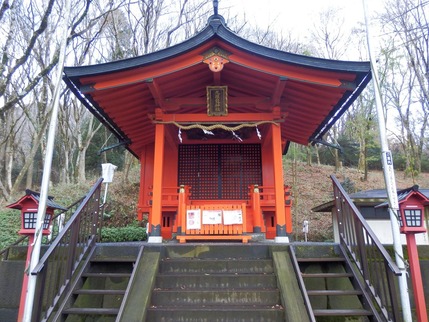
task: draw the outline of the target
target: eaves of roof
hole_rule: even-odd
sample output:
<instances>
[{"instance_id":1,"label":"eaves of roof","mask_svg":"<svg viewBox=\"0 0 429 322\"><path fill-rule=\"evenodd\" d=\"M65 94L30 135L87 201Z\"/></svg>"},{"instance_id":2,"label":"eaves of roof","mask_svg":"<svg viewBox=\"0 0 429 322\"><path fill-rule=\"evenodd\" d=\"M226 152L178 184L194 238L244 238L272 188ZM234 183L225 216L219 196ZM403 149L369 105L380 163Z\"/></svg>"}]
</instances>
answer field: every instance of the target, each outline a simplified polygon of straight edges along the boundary
<instances>
[{"instance_id":1,"label":"eaves of roof","mask_svg":"<svg viewBox=\"0 0 429 322\"><path fill-rule=\"evenodd\" d=\"M361 73L366 74L370 72L370 66L369 62L358 62L333 60L302 55L285 52L256 44L240 37L227 27L223 17L218 14L209 18L208 25L201 31L193 37L176 45L166 48L162 50L137 57L116 61L94 65L73 67L65 67L63 72L70 78L101 74L127 70L137 67L148 65L172 58L191 50L211 39L217 37L236 47L247 51L256 55L282 62L301 66L335 71Z\"/></svg>"}]
</instances>

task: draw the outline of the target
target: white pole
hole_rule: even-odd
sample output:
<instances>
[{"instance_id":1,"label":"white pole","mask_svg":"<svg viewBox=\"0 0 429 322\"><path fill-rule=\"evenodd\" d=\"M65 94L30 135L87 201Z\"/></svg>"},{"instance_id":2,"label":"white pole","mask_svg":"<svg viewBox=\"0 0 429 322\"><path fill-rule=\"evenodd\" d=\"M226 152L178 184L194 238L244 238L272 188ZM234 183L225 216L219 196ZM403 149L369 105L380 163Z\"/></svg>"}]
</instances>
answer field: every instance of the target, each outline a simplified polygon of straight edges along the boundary
<instances>
[{"instance_id":1,"label":"white pole","mask_svg":"<svg viewBox=\"0 0 429 322\"><path fill-rule=\"evenodd\" d=\"M399 277L399 288L404 322L411 322L412 318L409 295L407 283L407 277L403 254L402 244L400 238L400 230L398 218L399 208L393 163L393 159L392 154L389 150L386 134L385 120L384 116L383 107L380 91L380 85L378 77L378 72L376 60L371 49L371 40L370 31L367 14L367 5L365 0L363 2L365 22L367 34L367 42L370 59L375 95L377 115L379 127L379 133L382 152L382 163L388 199L389 205L389 210L395 255L396 264L402 273Z\"/></svg>"},{"instance_id":2,"label":"white pole","mask_svg":"<svg viewBox=\"0 0 429 322\"><path fill-rule=\"evenodd\" d=\"M107 196L108 186L108 182L106 182L105 191L104 195L103 204L107 203L106 202Z\"/></svg>"},{"instance_id":3,"label":"white pole","mask_svg":"<svg viewBox=\"0 0 429 322\"><path fill-rule=\"evenodd\" d=\"M71 2L70 0L65 0L65 4L64 15L62 23L62 29L63 33L61 41L60 54L59 58L57 76L52 104L52 112L48 135L43 173L41 186L40 197L37 216L36 228L34 236L34 245L28 269L26 269L27 274L29 274L26 298L24 309L23 318L24 322L31 322L35 293L37 276L31 274L38 263L40 259L40 252L43 226L47 202L50 177L54 146L55 136L59 106L60 87L61 87L63 68L65 59L66 51Z\"/></svg>"}]
</instances>

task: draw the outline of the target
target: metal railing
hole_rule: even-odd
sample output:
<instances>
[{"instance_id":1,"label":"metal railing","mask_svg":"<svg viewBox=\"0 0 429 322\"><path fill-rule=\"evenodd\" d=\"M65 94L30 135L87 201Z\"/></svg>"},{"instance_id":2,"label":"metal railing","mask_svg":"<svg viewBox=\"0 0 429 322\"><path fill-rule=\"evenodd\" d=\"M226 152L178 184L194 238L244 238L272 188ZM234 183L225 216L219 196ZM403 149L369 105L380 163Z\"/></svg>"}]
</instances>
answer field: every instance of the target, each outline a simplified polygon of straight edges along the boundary
<instances>
[{"instance_id":1,"label":"metal railing","mask_svg":"<svg viewBox=\"0 0 429 322\"><path fill-rule=\"evenodd\" d=\"M91 189L74 213L43 256L38 264L30 274L37 275L36 291L32 317L32 321L45 321L53 311L58 302L62 299L62 295L68 290L73 274L88 252L96 242L99 234L102 211L102 205L100 208L100 195L102 179L101 177Z\"/></svg>"},{"instance_id":2,"label":"metal railing","mask_svg":"<svg viewBox=\"0 0 429 322\"><path fill-rule=\"evenodd\" d=\"M337 223L340 240L340 244L344 246L361 274L363 280L377 303L383 317L388 321L402 321L402 317L399 309L399 300L396 289L396 281L401 272L389 254L371 229L337 179L332 174L331 178L333 182L334 194L334 214Z\"/></svg>"}]
</instances>

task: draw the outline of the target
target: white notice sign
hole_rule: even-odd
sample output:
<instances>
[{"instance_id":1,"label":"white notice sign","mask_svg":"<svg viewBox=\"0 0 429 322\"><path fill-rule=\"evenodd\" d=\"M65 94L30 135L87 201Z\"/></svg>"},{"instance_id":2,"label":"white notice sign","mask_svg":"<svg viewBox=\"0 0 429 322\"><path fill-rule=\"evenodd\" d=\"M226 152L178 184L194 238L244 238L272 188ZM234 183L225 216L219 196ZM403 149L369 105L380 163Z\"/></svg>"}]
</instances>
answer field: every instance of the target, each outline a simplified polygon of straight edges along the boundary
<instances>
[{"instance_id":1,"label":"white notice sign","mask_svg":"<svg viewBox=\"0 0 429 322\"><path fill-rule=\"evenodd\" d=\"M202 223L205 224L222 224L222 211L220 210L203 210L202 215Z\"/></svg>"},{"instance_id":2,"label":"white notice sign","mask_svg":"<svg viewBox=\"0 0 429 322\"><path fill-rule=\"evenodd\" d=\"M199 209L195 209L193 210L187 210L186 219L186 229L201 229L201 210Z\"/></svg>"},{"instance_id":3,"label":"white notice sign","mask_svg":"<svg viewBox=\"0 0 429 322\"><path fill-rule=\"evenodd\" d=\"M224 210L223 213L223 221L224 225L242 224L243 222L242 214L242 210Z\"/></svg>"}]
</instances>

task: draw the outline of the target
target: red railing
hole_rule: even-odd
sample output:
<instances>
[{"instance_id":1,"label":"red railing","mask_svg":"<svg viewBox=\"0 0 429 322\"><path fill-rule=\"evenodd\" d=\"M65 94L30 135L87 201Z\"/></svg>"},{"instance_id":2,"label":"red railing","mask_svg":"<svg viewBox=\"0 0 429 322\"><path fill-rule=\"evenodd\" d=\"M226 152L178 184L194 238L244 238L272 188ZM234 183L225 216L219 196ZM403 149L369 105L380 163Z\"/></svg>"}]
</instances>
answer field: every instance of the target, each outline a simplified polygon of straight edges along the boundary
<instances>
[{"instance_id":1,"label":"red railing","mask_svg":"<svg viewBox=\"0 0 429 322\"><path fill-rule=\"evenodd\" d=\"M386 321L402 321L402 317L399 309L399 297L398 297L395 283L397 278L402 273L399 269L358 210L334 175L331 178L333 182L334 194L334 221L338 225L338 229L340 240L340 244L344 246L361 274L363 280L380 308L380 312L384 317Z\"/></svg>"}]
</instances>

